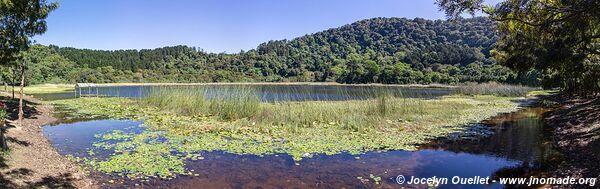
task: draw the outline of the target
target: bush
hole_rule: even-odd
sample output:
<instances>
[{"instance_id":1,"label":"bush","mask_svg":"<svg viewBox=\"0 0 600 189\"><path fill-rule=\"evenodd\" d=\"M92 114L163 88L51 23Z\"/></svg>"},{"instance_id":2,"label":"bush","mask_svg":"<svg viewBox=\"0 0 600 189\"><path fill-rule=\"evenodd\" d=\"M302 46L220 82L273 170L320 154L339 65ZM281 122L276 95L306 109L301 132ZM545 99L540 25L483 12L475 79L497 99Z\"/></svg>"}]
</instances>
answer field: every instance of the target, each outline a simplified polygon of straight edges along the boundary
<instances>
[{"instance_id":1,"label":"bush","mask_svg":"<svg viewBox=\"0 0 600 189\"><path fill-rule=\"evenodd\" d=\"M4 119L6 118L8 114L6 109L7 107L5 103L0 101L0 123L4 123Z\"/></svg>"}]
</instances>

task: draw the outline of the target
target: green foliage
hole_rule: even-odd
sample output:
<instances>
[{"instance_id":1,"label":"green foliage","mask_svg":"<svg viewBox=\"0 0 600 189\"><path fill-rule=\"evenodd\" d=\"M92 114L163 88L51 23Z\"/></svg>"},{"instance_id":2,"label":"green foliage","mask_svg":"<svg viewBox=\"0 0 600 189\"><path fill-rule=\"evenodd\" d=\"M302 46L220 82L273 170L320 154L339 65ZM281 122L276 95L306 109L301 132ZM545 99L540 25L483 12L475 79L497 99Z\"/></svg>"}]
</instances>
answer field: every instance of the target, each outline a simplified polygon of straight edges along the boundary
<instances>
[{"instance_id":1,"label":"green foliage","mask_svg":"<svg viewBox=\"0 0 600 189\"><path fill-rule=\"evenodd\" d=\"M19 53L28 49L31 42L30 38L36 35L44 33L46 30L46 24L45 20L49 13L58 7L58 2L48 3L44 0L2 0L0 3L0 63L4 64L16 60Z\"/></svg>"},{"instance_id":2,"label":"green foliage","mask_svg":"<svg viewBox=\"0 0 600 189\"><path fill-rule=\"evenodd\" d=\"M380 176L376 176L372 174L369 175L369 176L373 181L376 185L379 185L382 180Z\"/></svg>"},{"instance_id":3,"label":"green foliage","mask_svg":"<svg viewBox=\"0 0 600 189\"><path fill-rule=\"evenodd\" d=\"M22 54L23 60L27 69L26 74L27 83L31 85L54 82L55 83L67 83L75 78L68 78L80 70L75 69L76 65L75 63L61 56L54 52L50 49L44 46L40 45L33 45L30 49Z\"/></svg>"},{"instance_id":4,"label":"green foliage","mask_svg":"<svg viewBox=\"0 0 600 189\"><path fill-rule=\"evenodd\" d=\"M594 0L551 1L543 0L505 0L494 6L484 6L482 0L437 0L440 7L446 11L450 18L457 18L463 11L484 10L497 24L500 38L496 44L496 49L492 54L504 65L521 73L529 72L534 68L541 76L542 80L541 84L546 88L559 87L570 93L585 94L595 94L600 93L600 25L600 1Z\"/></svg>"},{"instance_id":5,"label":"green foliage","mask_svg":"<svg viewBox=\"0 0 600 189\"><path fill-rule=\"evenodd\" d=\"M527 77L522 77L506 68L497 65L490 53L498 36L494 33L492 22L484 18L465 19L454 22L396 18L374 18L360 21L337 28L289 40L269 41L249 51L232 54L223 54L207 53L193 47L177 46L153 49L105 51L41 45L31 49L25 56L31 70L26 83L31 84L54 82L65 83L86 82L100 83L119 82L228 82L277 81L336 81L342 83L365 83L422 84L437 83L454 84L464 82L526 82Z\"/></svg>"},{"instance_id":6,"label":"green foliage","mask_svg":"<svg viewBox=\"0 0 600 189\"><path fill-rule=\"evenodd\" d=\"M467 124L479 121L502 112L514 111L517 107L514 98L487 96L448 96L435 99L408 99L386 96L384 100L376 99L349 101L323 101L260 103L260 108L254 116L225 120L219 116L193 115L186 115L175 113L173 108L158 108L135 100L119 98L84 98L54 101L52 103L76 110L79 115L97 115L111 118L144 120L144 125L148 130L140 134L118 131L98 136L102 141L95 143L96 148L117 150L114 154L106 159L92 158L85 162L100 171L123 174L135 178L142 178L148 176L171 177L175 174L192 174L183 168L185 160L200 158L198 152L205 150L209 151L222 150L232 153L262 155L280 153L289 153L296 161L316 153L335 154L345 152L356 154L376 150L415 150L416 146L434 138L465 129ZM372 111L381 107L385 103L384 113Z\"/></svg>"},{"instance_id":7,"label":"green foliage","mask_svg":"<svg viewBox=\"0 0 600 189\"><path fill-rule=\"evenodd\" d=\"M5 120L3 119L6 119L7 115L8 115L5 107L1 107L3 108L0 108L0 124L3 124Z\"/></svg>"},{"instance_id":8,"label":"green foliage","mask_svg":"<svg viewBox=\"0 0 600 189\"><path fill-rule=\"evenodd\" d=\"M177 174L186 174L184 167L184 159L172 154L173 153L172 144L166 143L158 139L158 132L145 132L141 134L134 135L117 130L117 131L100 136L102 139L100 142L94 143L94 146L101 149L114 149L114 154L107 160L89 160L85 162L97 170L105 172L124 173L131 178L140 178L146 176L155 176L163 178L173 177ZM94 155L93 150L90 155Z\"/></svg>"}]
</instances>

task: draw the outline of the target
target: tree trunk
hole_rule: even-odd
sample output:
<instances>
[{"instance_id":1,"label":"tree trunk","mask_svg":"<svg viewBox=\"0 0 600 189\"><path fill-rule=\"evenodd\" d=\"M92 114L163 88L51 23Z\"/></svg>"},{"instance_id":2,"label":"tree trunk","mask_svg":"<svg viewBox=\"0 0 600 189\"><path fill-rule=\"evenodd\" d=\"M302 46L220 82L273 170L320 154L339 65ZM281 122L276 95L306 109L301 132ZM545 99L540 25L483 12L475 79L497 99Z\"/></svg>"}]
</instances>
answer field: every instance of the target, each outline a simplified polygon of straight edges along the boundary
<instances>
[{"instance_id":1,"label":"tree trunk","mask_svg":"<svg viewBox=\"0 0 600 189\"><path fill-rule=\"evenodd\" d=\"M0 149L3 150L8 150L8 147L5 135L4 135L6 127L5 126L4 120L0 120Z\"/></svg>"},{"instance_id":2,"label":"tree trunk","mask_svg":"<svg viewBox=\"0 0 600 189\"><path fill-rule=\"evenodd\" d=\"M24 63L22 63L20 67L21 77L20 85L19 102L19 115L18 113L19 124L22 128L23 125L23 118L24 114L23 107L23 89L25 81L25 70Z\"/></svg>"},{"instance_id":3,"label":"tree trunk","mask_svg":"<svg viewBox=\"0 0 600 189\"><path fill-rule=\"evenodd\" d=\"M13 65L12 72L12 85L11 83L12 89L12 99L15 99L15 92L14 88L16 75L15 71L15 67Z\"/></svg>"}]
</instances>

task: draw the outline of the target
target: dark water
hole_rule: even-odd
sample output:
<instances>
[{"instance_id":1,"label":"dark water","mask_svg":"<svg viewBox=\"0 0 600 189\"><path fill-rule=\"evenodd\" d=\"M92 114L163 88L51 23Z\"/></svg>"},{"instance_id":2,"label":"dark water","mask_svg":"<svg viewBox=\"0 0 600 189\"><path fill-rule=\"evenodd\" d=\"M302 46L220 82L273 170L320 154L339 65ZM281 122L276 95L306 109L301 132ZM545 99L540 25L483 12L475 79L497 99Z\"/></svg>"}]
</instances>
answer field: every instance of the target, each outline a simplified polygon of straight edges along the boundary
<instances>
[{"instance_id":1,"label":"dark water","mask_svg":"<svg viewBox=\"0 0 600 189\"><path fill-rule=\"evenodd\" d=\"M146 181L135 181L97 173L97 178L103 180L115 180L114 184L105 182L104 187L109 188L261 188L396 188L404 187L411 188L426 188L426 185L398 185L394 179L399 175L421 177L441 177L450 178L454 176L469 177L479 176L496 178L501 177L516 177L544 169L554 157L559 157L550 145L547 131L541 119L541 114L546 110L539 108L528 108L514 113L500 115L485 122L486 127L496 132L489 137L481 137L453 140L440 139L421 147L421 150L413 152L403 151L371 152L359 155L341 154L328 156L320 155L294 162L290 156L283 154L261 157L253 155L237 155L224 152L202 152L203 160L188 160L186 167L199 175L195 176L180 176L171 180L153 179ZM61 154L85 154L86 149L91 147L95 134L115 129L131 129L141 122L106 120L87 121L44 127L44 132ZM504 188L499 183L493 183L489 185L444 185L439 188ZM369 178L370 174L382 177L381 185L374 185L372 181L363 183L357 177Z\"/></svg>"},{"instance_id":2,"label":"dark water","mask_svg":"<svg viewBox=\"0 0 600 189\"><path fill-rule=\"evenodd\" d=\"M87 155L87 150L92 147L96 134L108 133L114 130L141 131L143 128L138 126L143 123L140 121L116 120L92 120L88 121L83 121L71 123L64 123L53 126L47 126L43 127L43 132L45 135L52 143L59 153L65 155L70 154L79 157Z\"/></svg>"},{"instance_id":3,"label":"dark water","mask_svg":"<svg viewBox=\"0 0 600 189\"><path fill-rule=\"evenodd\" d=\"M339 85L341 86L331 85L209 85L205 86L119 86L91 88L82 88L80 91L83 96L89 95L96 96L112 96L136 98L140 98L148 96L152 91L163 90L170 90L179 89L208 91L207 96L217 96L240 89L250 90L254 92L264 101L295 101L318 100L341 100L362 99L371 97L376 92L384 91L394 95L410 98L428 98L451 94L452 89L436 88L411 88L396 86L349 86ZM61 93L43 94L35 95L35 97L45 100L53 100L75 98L79 92L69 92L67 93Z\"/></svg>"}]
</instances>

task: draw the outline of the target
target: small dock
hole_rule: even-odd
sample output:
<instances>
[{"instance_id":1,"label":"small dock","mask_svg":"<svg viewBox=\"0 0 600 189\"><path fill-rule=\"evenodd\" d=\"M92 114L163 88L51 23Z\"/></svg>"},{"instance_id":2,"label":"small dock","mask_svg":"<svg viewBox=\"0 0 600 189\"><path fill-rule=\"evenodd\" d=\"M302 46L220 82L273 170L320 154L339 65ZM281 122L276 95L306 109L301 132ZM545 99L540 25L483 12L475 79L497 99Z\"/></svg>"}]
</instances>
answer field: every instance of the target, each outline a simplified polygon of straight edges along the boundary
<instances>
[{"instance_id":1,"label":"small dock","mask_svg":"<svg viewBox=\"0 0 600 189\"><path fill-rule=\"evenodd\" d=\"M93 83L77 83L75 86L75 96L78 97L99 97L99 89L98 91L99 86L97 84Z\"/></svg>"}]
</instances>

